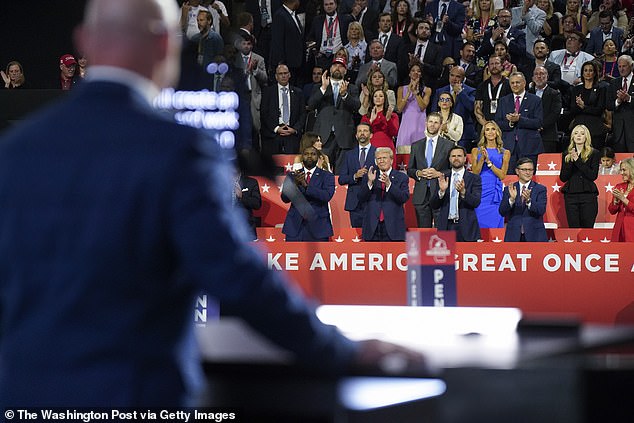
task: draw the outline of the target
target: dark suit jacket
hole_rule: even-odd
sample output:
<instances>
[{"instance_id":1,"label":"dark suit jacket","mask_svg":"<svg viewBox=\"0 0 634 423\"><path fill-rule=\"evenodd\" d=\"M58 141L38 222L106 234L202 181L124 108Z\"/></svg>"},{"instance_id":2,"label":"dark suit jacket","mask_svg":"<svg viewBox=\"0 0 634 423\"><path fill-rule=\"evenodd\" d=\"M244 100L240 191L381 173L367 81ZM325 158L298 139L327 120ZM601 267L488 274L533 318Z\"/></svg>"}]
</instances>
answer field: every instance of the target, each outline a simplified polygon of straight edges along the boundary
<instances>
[{"instance_id":1,"label":"dark suit jacket","mask_svg":"<svg viewBox=\"0 0 634 423\"><path fill-rule=\"evenodd\" d=\"M315 168L307 188L297 186L294 181L294 177L292 173L288 173L285 179L281 197L283 202L292 204L286 216L282 232L289 236L297 236L302 228L305 227L309 230L311 234L317 238L326 238L333 235L333 231L328 204L334 193L335 187L333 174L327 171L317 168ZM299 194L297 198L293 198L291 194L287 194L287 185L297 188Z\"/></svg>"},{"instance_id":2,"label":"dark suit jacket","mask_svg":"<svg viewBox=\"0 0 634 423\"><path fill-rule=\"evenodd\" d=\"M355 179L354 175L360 168L359 158L360 152L360 147L358 147L346 152L345 157L340 170L338 172L339 177L338 181L340 185L348 185L344 209L347 211L355 211L359 205L359 201L358 197L363 179ZM366 151L366 156L365 165L367 169L375 165L375 160L374 160L376 148L370 144L370 146Z\"/></svg>"},{"instance_id":3,"label":"dark suit jacket","mask_svg":"<svg viewBox=\"0 0 634 423\"><path fill-rule=\"evenodd\" d=\"M284 7L280 7L275 13L273 17L270 58L269 62L269 69L275 69L280 62L284 62L290 68L300 68L304 63L305 50L304 41L305 27L303 33L300 32L293 18Z\"/></svg>"},{"instance_id":4,"label":"dark suit jacket","mask_svg":"<svg viewBox=\"0 0 634 423\"><path fill-rule=\"evenodd\" d=\"M307 36L307 40L315 41L318 49L322 46L322 42L323 30L327 15L323 14L320 14L313 19L310 31ZM349 25L354 19L348 14L337 13L338 23L338 27L337 34L341 35L342 46L345 46L348 42L347 34Z\"/></svg>"},{"instance_id":5,"label":"dark suit jacket","mask_svg":"<svg viewBox=\"0 0 634 423\"><path fill-rule=\"evenodd\" d=\"M262 203L259 185L256 179L250 177L245 175L241 175L239 184L242 190L242 196L239 201L240 206L246 211L249 224L251 228L255 240L256 237L256 232L257 220L253 215L253 211L261 208Z\"/></svg>"},{"instance_id":6,"label":"dark suit jacket","mask_svg":"<svg viewBox=\"0 0 634 423\"><path fill-rule=\"evenodd\" d=\"M461 34L465 23L465 7L453 0L449 4L447 12L449 19L447 23L443 26L442 35L445 39L445 42L441 44L445 56L455 56L461 48L462 44ZM425 4L424 16L431 14L434 21L432 32L431 40L436 41L435 24L439 18L438 14L439 4L439 0L433 0Z\"/></svg>"},{"instance_id":7,"label":"dark suit jacket","mask_svg":"<svg viewBox=\"0 0 634 423\"><path fill-rule=\"evenodd\" d=\"M465 198L459 198L458 202L459 224L458 230L465 241L474 242L480 238L480 229L475 210L479 205L481 201L482 186L480 176L467 171L465 171L464 176L465 185L466 189ZM439 190L436 188L432 194L430 202L433 209L440 209L437 224L438 230L447 230L448 226L448 222L450 201L450 188L448 188L445 193L442 199L439 196ZM444 172L444 175L449 178L451 184L451 169Z\"/></svg>"},{"instance_id":8,"label":"dark suit jacket","mask_svg":"<svg viewBox=\"0 0 634 423\"><path fill-rule=\"evenodd\" d=\"M530 209L522 201L520 193L519 182L514 183L517 193L515 201L511 206L509 203L509 196L508 187L504 188L503 196L499 208L499 213L507 220L504 242L520 242L522 226L524 229L524 233L526 241L531 242L547 242L548 240L543 220L543 216L546 210L547 196L546 188L542 185L531 181L528 186L531 191L531 202Z\"/></svg>"},{"instance_id":9,"label":"dark suit jacket","mask_svg":"<svg viewBox=\"0 0 634 423\"><path fill-rule=\"evenodd\" d=\"M525 62L527 56L526 43L526 35L524 31L516 27L511 27L508 33L507 37L510 41L508 45L508 51L511 56L511 62L518 66ZM494 53L494 48L491 44L491 38L493 29L488 29L485 33L477 53L477 57L488 57Z\"/></svg>"},{"instance_id":10,"label":"dark suit jacket","mask_svg":"<svg viewBox=\"0 0 634 423\"><path fill-rule=\"evenodd\" d=\"M547 60L544 65L548 73L548 85L557 90L561 89L561 69L560 65L551 61ZM534 60L526 60L523 65L517 67L525 76L526 81L532 81L533 73L536 65Z\"/></svg>"},{"instance_id":11,"label":"dark suit jacket","mask_svg":"<svg viewBox=\"0 0 634 423\"><path fill-rule=\"evenodd\" d=\"M238 315L269 339L299 353L307 365L324 364L332 371L348 364L355 347L330 328L323 326L278 272L271 272L248 240L248 226L233 213L229 190L232 171L224 151L201 132L164 118L130 88L114 82L85 82L62 101L4 135L0 143L0 202L11 207L0 207L0 276L2 321L2 356L0 360L0 407L15 406L131 407L180 406L193 379L205 377L194 364L193 311L195 295L204 291L221 302L224 315ZM25 314L24 302L31 304Z\"/></svg>"},{"instance_id":12,"label":"dark suit jacket","mask_svg":"<svg viewBox=\"0 0 634 423\"><path fill-rule=\"evenodd\" d=\"M416 175L416 171L430 167L442 172L449 168L448 154L454 143L451 141L439 136L437 140L437 144L431 164L428 164L426 158L427 138L424 138L412 144L411 149L410 158L407 170L407 175L416 181L414 187L412 201L414 205L422 204L426 196L428 188L427 183L427 179L419 179ZM437 188L437 180L431 180L430 189Z\"/></svg>"},{"instance_id":13,"label":"dark suit jacket","mask_svg":"<svg viewBox=\"0 0 634 423\"><path fill-rule=\"evenodd\" d=\"M456 98L456 102L454 106L453 112L462 117L464 128L462 138L460 141L460 145L465 146L469 152L470 150L470 143L478 137L475 128L474 119L473 115L475 102L475 88L469 86L464 83L463 89ZM437 89L434 95L431 106L433 111L438 111L438 100L441 94L446 92L448 93L452 91L449 85L448 85Z\"/></svg>"},{"instance_id":14,"label":"dark suit jacket","mask_svg":"<svg viewBox=\"0 0 634 423\"><path fill-rule=\"evenodd\" d=\"M263 89L260 113L261 129L261 134L263 141L275 139L279 137L274 131L275 127L279 125L280 117L280 110L278 90L278 84L277 83ZM290 86L290 126L295 129L298 133L288 136L300 139L302 135L305 122L305 112L303 93L299 88Z\"/></svg>"},{"instance_id":15,"label":"dark suit jacket","mask_svg":"<svg viewBox=\"0 0 634 423\"><path fill-rule=\"evenodd\" d=\"M558 141L558 133L557 122L561 116L562 102L561 93L557 90L549 86L546 86L541 99L543 112L542 131L540 132L542 141L554 143ZM533 88L528 91L534 95L535 91Z\"/></svg>"},{"instance_id":16,"label":"dark suit jacket","mask_svg":"<svg viewBox=\"0 0 634 423\"><path fill-rule=\"evenodd\" d=\"M313 130L320 135L321 139L325 142L329 137L332 127L335 127L336 141L340 148L347 149L353 148L356 142L355 135L355 128L353 118L353 114L358 111L360 105L359 92L355 85L349 83L348 90L348 94L345 100L339 96L335 107L332 89L330 84L323 95L320 86L314 89L308 103L308 108L312 110L317 109L318 113Z\"/></svg>"},{"instance_id":17,"label":"dark suit jacket","mask_svg":"<svg viewBox=\"0 0 634 423\"><path fill-rule=\"evenodd\" d=\"M245 1L244 3L245 11L249 12L253 17L253 22L254 28L253 32L256 37L258 37L262 29L261 22L261 11L259 5L260 2L257 0L251 1ZM272 16L275 16L276 12L281 8L281 0L271 0Z\"/></svg>"},{"instance_id":18,"label":"dark suit jacket","mask_svg":"<svg viewBox=\"0 0 634 423\"><path fill-rule=\"evenodd\" d=\"M384 58L396 64L399 59L399 53L403 44L403 39L397 35L394 31L392 31L389 38L386 46L384 50ZM371 60L371 57L369 53L369 42L368 44L368 50L366 53L366 60ZM379 37L380 33L376 36Z\"/></svg>"},{"instance_id":19,"label":"dark suit jacket","mask_svg":"<svg viewBox=\"0 0 634 423\"><path fill-rule=\"evenodd\" d=\"M565 183L560 192L566 194L577 194L588 193L598 195L598 190L595 182L598 176L599 167L601 156L598 150L594 149L589 158L584 162L580 158L574 162L566 162L565 158L567 151L562 152L562 162L560 174L561 181Z\"/></svg>"},{"instance_id":20,"label":"dark suit jacket","mask_svg":"<svg viewBox=\"0 0 634 423\"><path fill-rule=\"evenodd\" d=\"M444 58L444 54L441 50L441 47L430 41L428 41L422 63L422 78L426 85L433 88L442 71L442 61ZM399 63L397 61L399 85L405 85L409 79L409 54L415 54L416 43L403 43L399 57Z\"/></svg>"},{"instance_id":21,"label":"dark suit jacket","mask_svg":"<svg viewBox=\"0 0 634 423\"><path fill-rule=\"evenodd\" d=\"M397 88L398 80L398 71L397 67L395 63L383 58L380 64L380 71L384 74L389 87L394 90ZM362 84L367 84L368 76L373 62L371 59L370 62L363 64L360 66L356 81L355 83L358 89L360 89Z\"/></svg>"},{"instance_id":22,"label":"dark suit jacket","mask_svg":"<svg viewBox=\"0 0 634 423\"><path fill-rule=\"evenodd\" d=\"M382 194L381 185L378 181L378 168L377 170L377 178L371 190L368 187L368 180L367 175L362 179L359 195L359 201L365 204L365 214L362 229L362 235L364 240L369 240L373 237L379 222L380 211L383 210L386 231L389 237L393 241L401 241L405 240L406 225L405 227L404 204L409 198L409 189L407 176L401 172L392 169L390 173L390 178L391 184L389 190Z\"/></svg>"},{"instance_id":23,"label":"dark suit jacket","mask_svg":"<svg viewBox=\"0 0 634 423\"><path fill-rule=\"evenodd\" d=\"M622 103L617 107L615 103L616 99L616 94L618 90L622 89L623 83L623 76L610 81L606 103L607 109L613 111L612 124L612 128L614 148L616 152L634 152L634 128L631 123L634 122L634 102L626 102ZM634 98L634 84L630 84L628 92Z\"/></svg>"},{"instance_id":24,"label":"dark suit jacket","mask_svg":"<svg viewBox=\"0 0 634 423\"><path fill-rule=\"evenodd\" d=\"M370 41L377 38L378 34L378 20L379 12L371 9L369 6L361 22L364 32L365 40ZM352 15L351 15L354 20L358 21L358 18Z\"/></svg>"},{"instance_id":25,"label":"dark suit jacket","mask_svg":"<svg viewBox=\"0 0 634 423\"><path fill-rule=\"evenodd\" d=\"M526 92L524 97L520 105L520 119L512 128L505 116L509 113L514 113L515 109L515 97L513 93L506 95L500 99L497 110L495 120L502 130L504 144L504 148L510 150L512 155L517 157L530 156L535 156L544 151L542 140L538 130L543 126L543 113L541 100L533 94Z\"/></svg>"},{"instance_id":26,"label":"dark suit jacket","mask_svg":"<svg viewBox=\"0 0 634 423\"><path fill-rule=\"evenodd\" d=\"M590 31L589 38L583 50L595 56L601 56L603 53L603 32L601 27L596 27ZM617 52L621 52L622 47L624 42L624 31L620 28L613 25L612 30L611 38L614 42L616 46Z\"/></svg>"}]
</instances>

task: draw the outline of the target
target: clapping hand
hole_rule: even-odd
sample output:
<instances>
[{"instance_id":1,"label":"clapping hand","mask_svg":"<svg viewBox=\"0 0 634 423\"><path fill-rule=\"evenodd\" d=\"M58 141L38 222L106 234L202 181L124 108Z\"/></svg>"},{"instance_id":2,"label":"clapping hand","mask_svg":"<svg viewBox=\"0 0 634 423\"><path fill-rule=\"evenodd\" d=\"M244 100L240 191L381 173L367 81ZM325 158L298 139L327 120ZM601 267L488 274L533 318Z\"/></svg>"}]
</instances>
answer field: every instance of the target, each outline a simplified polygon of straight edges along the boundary
<instances>
[{"instance_id":1,"label":"clapping hand","mask_svg":"<svg viewBox=\"0 0 634 423\"><path fill-rule=\"evenodd\" d=\"M581 99L581 95L578 95L575 100L576 100L576 103L579 108L584 109L585 105L585 104L582 98Z\"/></svg>"},{"instance_id":2,"label":"clapping hand","mask_svg":"<svg viewBox=\"0 0 634 423\"><path fill-rule=\"evenodd\" d=\"M386 191L388 189L391 183L391 182L387 174L382 172L379 176L379 181L385 184Z\"/></svg>"},{"instance_id":3,"label":"clapping hand","mask_svg":"<svg viewBox=\"0 0 634 423\"><path fill-rule=\"evenodd\" d=\"M7 75L3 70L0 70L0 74L4 83L6 88L7 87L8 88L10 84L10 79Z\"/></svg>"},{"instance_id":4,"label":"clapping hand","mask_svg":"<svg viewBox=\"0 0 634 423\"><path fill-rule=\"evenodd\" d=\"M368 182L370 185L374 185L373 184L376 179L376 168L375 170L374 166L371 166L368 171L367 176L368 174Z\"/></svg>"},{"instance_id":5,"label":"clapping hand","mask_svg":"<svg viewBox=\"0 0 634 423\"><path fill-rule=\"evenodd\" d=\"M464 195L466 192L466 186L463 178L455 182L455 187L458 192L462 195Z\"/></svg>"},{"instance_id":6,"label":"clapping hand","mask_svg":"<svg viewBox=\"0 0 634 423\"><path fill-rule=\"evenodd\" d=\"M355 180L356 179L360 179L368 173L368 170L365 165L363 167L356 171L354 175Z\"/></svg>"},{"instance_id":7,"label":"clapping hand","mask_svg":"<svg viewBox=\"0 0 634 423\"><path fill-rule=\"evenodd\" d=\"M516 184L511 184L508 186L509 198L510 202L513 203L514 203L517 196L517 189L515 185Z\"/></svg>"},{"instance_id":8,"label":"clapping hand","mask_svg":"<svg viewBox=\"0 0 634 423\"><path fill-rule=\"evenodd\" d=\"M342 80L339 85L339 96L343 97L346 95L349 83L347 81L343 80Z\"/></svg>"},{"instance_id":9,"label":"clapping hand","mask_svg":"<svg viewBox=\"0 0 634 423\"><path fill-rule=\"evenodd\" d=\"M438 178L439 190L444 193L447 189L449 185L449 178L441 174Z\"/></svg>"},{"instance_id":10,"label":"clapping hand","mask_svg":"<svg viewBox=\"0 0 634 423\"><path fill-rule=\"evenodd\" d=\"M619 190L618 188L614 188L612 191L612 193L615 199L615 203L622 202L625 198L626 197L623 191Z\"/></svg>"},{"instance_id":11,"label":"clapping hand","mask_svg":"<svg viewBox=\"0 0 634 423\"><path fill-rule=\"evenodd\" d=\"M531 190L530 189L526 189L521 192L521 194L523 202L527 204L530 203Z\"/></svg>"},{"instance_id":12,"label":"clapping hand","mask_svg":"<svg viewBox=\"0 0 634 423\"><path fill-rule=\"evenodd\" d=\"M327 70L322 73L321 81L322 81L321 87L324 92L328 87L330 84L330 78L328 74L328 70Z\"/></svg>"}]
</instances>

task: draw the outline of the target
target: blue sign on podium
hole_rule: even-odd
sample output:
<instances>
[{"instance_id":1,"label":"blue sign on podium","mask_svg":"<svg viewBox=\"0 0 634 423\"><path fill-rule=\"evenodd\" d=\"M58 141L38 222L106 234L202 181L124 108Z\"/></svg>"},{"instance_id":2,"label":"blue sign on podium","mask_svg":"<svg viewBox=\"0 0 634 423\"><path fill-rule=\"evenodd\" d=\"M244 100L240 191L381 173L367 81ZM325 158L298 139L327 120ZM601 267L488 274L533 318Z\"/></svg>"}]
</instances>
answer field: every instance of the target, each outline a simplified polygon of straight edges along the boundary
<instances>
[{"instance_id":1,"label":"blue sign on podium","mask_svg":"<svg viewBox=\"0 0 634 423\"><path fill-rule=\"evenodd\" d=\"M406 241L408 258L407 283L407 297L408 305L415 306L457 306L455 259L455 231L412 231L407 233Z\"/></svg>"}]
</instances>

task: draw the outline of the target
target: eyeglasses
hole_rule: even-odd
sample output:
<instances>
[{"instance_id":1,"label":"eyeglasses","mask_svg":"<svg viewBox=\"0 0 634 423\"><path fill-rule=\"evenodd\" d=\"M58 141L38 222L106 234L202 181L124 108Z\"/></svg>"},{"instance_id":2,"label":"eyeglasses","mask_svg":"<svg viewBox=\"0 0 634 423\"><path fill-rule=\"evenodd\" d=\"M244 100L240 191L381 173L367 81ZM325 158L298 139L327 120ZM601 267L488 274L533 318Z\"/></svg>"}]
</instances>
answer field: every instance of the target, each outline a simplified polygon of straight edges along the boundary
<instances>
[{"instance_id":1,"label":"eyeglasses","mask_svg":"<svg viewBox=\"0 0 634 423\"><path fill-rule=\"evenodd\" d=\"M439 97L439 102L450 102L451 100L451 98L445 97L441 97L440 99Z\"/></svg>"},{"instance_id":2,"label":"eyeglasses","mask_svg":"<svg viewBox=\"0 0 634 423\"><path fill-rule=\"evenodd\" d=\"M511 15L498 15L498 18L511 18Z\"/></svg>"},{"instance_id":3,"label":"eyeglasses","mask_svg":"<svg viewBox=\"0 0 634 423\"><path fill-rule=\"evenodd\" d=\"M520 171L529 172L534 172L534 168L516 168Z\"/></svg>"},{"instance_id":4,"label":"eyeglasses","mask_svg":"<svg viewBox=\"0 0 634 423\"><path fill-rule=\"evenodd\" d=\"M580 38L576 37L567 37L566 40L571 40L580 41Z\"/></svg>"}]
</instances>

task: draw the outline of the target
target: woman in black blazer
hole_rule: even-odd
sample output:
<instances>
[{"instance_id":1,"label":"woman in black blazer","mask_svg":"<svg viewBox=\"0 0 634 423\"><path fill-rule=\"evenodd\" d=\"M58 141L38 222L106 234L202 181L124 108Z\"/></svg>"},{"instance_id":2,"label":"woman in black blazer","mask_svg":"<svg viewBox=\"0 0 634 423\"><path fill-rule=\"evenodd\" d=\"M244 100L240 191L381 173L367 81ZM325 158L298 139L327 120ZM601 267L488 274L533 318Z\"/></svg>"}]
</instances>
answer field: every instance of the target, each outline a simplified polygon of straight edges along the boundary
<instances>
[{"instance_id":1,"label":"woman in black blazer","mask_svg":"<svg viewBox=\"0 0 634 423\"><path fill-rule=\"evenodd\" d=\"M565 183L563 189L568 228L593 228L598 210L598 191L595 181L598 175L600 156L600 152L592 147L590 133L587 127L583 125L577 125L572 130L570 143L567 149L563 154L560 179Z\"/></svg>"},{"instance_id":2,"label":"woman in black blazer","mask_svg":"<svg viewBox=\"0 0 634 423\"><path fill-rule=\"evenodd\" d=\"M571 102L570 109L575 125L583 125L587 127L591 135L592 141L592 146L597 149L604 147L607 133L607 128L603 121L603 114L605 110L606 96L606 87L599 81L601 71L597 62L593 61L588 61L583 64L581 77L582 83L577 85L572 88Z\"/></svg>"}]
</instances>

